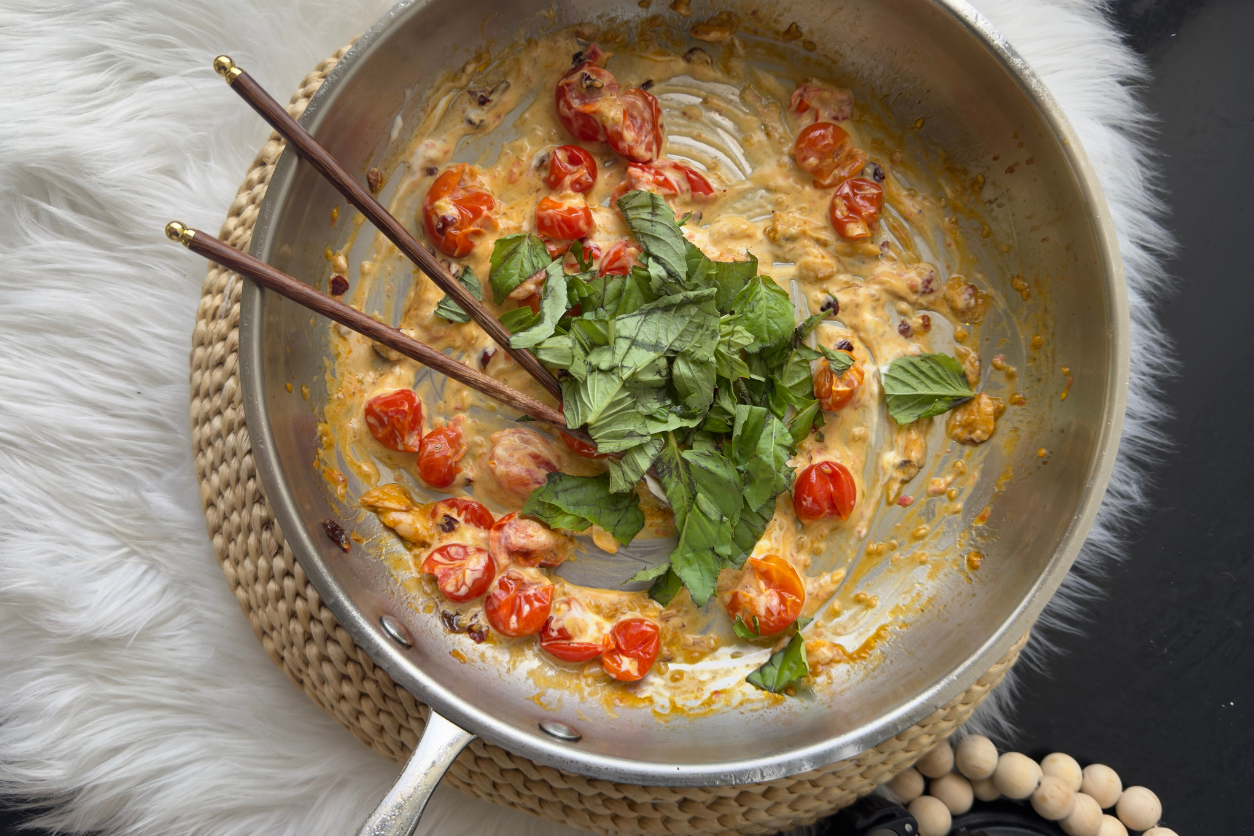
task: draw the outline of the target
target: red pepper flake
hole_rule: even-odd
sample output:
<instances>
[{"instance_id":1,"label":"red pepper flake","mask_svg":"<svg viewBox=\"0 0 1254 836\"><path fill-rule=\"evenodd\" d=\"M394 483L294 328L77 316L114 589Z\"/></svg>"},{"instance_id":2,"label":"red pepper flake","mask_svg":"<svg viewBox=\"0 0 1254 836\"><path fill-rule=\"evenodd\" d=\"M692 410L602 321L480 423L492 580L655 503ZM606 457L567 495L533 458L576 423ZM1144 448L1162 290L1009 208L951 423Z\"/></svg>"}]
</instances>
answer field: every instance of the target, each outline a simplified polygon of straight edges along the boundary
<instances>
[{"instance_id":1,"label":"red pepper flake","mask_svg":"<svg viewBox=\"0 0 1254 836\"><path fill-rule=\"evenodd\" d=\"M482 643L486 640L488 632L486 626L476 622L468 628L467 633L472 640L477 643Z\"/></svg>"},{"instance_id":2,"label":"red pepper flake","mask_svg":"<svg viewBox=\"0 0 1254 836\"><path fill-rule=\"evenodd\" d=\"M329 284L330 294L334 296L341 296L345 294L349 288L349 283L347 279L341 275L336 274L332 278Z\"/></svg>"},{"instance_id":3,"label":"red pepper flake","mask_svg":"<svg viewBox=\"0 0 1254 836\"><path fill-rule=\"evenodd\" d=\"M902 336L908 338L913 335L913 330L907 320L902 319L897 327L898 333Z\"/></svg>"},{"instance_id":4,"label":"red pepper flake","mask_svg":"<svg viewBox=\"0 0 1254 836\"><path fill-rule=\"evenodd\" d=\"M901 507L908 507L914 502L914 498L911 496L903 495L898 498L896 504Z\"/></svg>"},{"instance_id":5,"label":"red pepper flake","mask_svg":"<svg viewBox=\"0 0 1254 836\"><path fill-rule=\"evenodd\" d=\"M323 529L329 538L334 543L344 552L349 552L351 547L351 541L349 536L339 524L332 520L325 520L322 524Z\"/></svg>"},{"instance_id":6,"label":"red pepper flake","mask_svg":"<svg viewBox=\"0 0 1254 836\"><path fill-rule=\"evenodd\" d=\"M494 348L488 348L482 352L479 360L481 367L486 370L486 368L498 351Z\"/></svg>"}]
</instances>

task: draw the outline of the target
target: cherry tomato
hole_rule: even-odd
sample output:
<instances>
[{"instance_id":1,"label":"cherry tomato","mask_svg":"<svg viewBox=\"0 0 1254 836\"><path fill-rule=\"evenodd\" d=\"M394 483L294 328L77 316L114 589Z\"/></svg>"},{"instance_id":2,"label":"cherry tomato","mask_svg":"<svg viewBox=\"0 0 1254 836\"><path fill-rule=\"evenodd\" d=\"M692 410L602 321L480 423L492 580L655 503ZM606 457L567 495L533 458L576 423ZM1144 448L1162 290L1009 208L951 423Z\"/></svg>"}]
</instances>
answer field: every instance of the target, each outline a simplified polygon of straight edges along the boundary
<instances>
[{"instance_id":1,"label":"cherry tomato","mask_svg":"<svg viewBox=\"0 0 1254 836\"><path fill-rule=\"evenodd\" d=\"M559 565L573 553L573 544L570 539L554 531L543 523L511 513L499 519L492 527L490 533L490 546L493 557L503 566L512 563L530 567L554 567Z\"/></svg>"},{"instance_id":2,"label":"cherry tomato","mask_svg":"<svg viewBox=\"0 0 1254 836\"><path fill-rule=\"evenodd\" d=\"M495 564L487 549L453 542L435 549L425 558L420 567L421 572L435 575L437 584L444 596L451 601L460 603L472 600L484 594L491 584L496 573Z\"/></svg>"},{"instance_id":3,"label":"cherry tomato","mask_svg":"<svg viewBox=\"0 0 1254 836\"><path fill-rule=\"evenodd\" d=\"M495 519L491 512L482 504L474 500L458 497L439 500L430 506L430 517L446 532L455 529L457 521L485 530L491 529L495 523ZM446 518L452 518L455 524L445 530L444 526L447 522Z\"/></svg>"},{"instance_id":4,"label":"cherry tomato","mask_svg":"<svg viewBox=\"0 0 1254 836\"><path fill-rule=\"evenodd\" d=\"M467 447L460 428L450 424L433 430L424 437L418 457L418 474L430 487L443 488L451 485L462 469L455 465L466 453Z\"/></svg>"},{"instance_id":5,"label":"cherry tomato","mask_svg":"<svg viewBox=\"0 0 1254 836\"><path fill-rule=\"evenodd\" d=\"M796 478L793 502L795 514L803 523L832 518L847 519L854 509L856 502L856 484L850 471L842 464L832 461L824 461L806 467Z\"/></svg>"},{"instance_id":6,"label":"cherry tomato","mask_svg":"<svg viewBox=\"0 0 1254 836\"><path fill-rule=\"evenodd\" d=\"M813 378L815 397L819 400L821 409L829 411L836 411L847 405L864 379L864 373L860 364L856 362L838 377L833 374L827 359L822 359L816 369Z\"/></svg>"},{"instance_id":7,"label":"cherry tomato","mask_svg":"<svg viewBox=\"0 0 1254 836\"><path fill-rule=\"evenodd\" d=\"M581 238L588 234L593 229L593 217L590 209L582 198L577 198L578 203L561 201L545 195L538 203L535 214L537 232L542 236L565 241Z\"/></svg>"},{"instance_id":8,"label":"cherry tomato","mask_svg":"<svg viewBox=\"0 0 1254 836\"><path fill-rule=\"evenodd\" d=\"M846 132L839 126L830 122L816 122L802 130L797 137L794 149L794 156L798 165L814 177L816 186L827 188L834 187L860 172L866 164L867 154L855 146Z\"/></svg>"},{"instance_id":9,"label":"cherry tomato","mask_svg":"<svg viewBox=\"0 0 1254 836\"><path fill-rule=\"evenodd\" d=\"M663 143L663 126L659 104L656 98L643 89L633 88L622 92L618 98L621 114L606 125L608 142L614 151L629 160L637 162L648 162L658 159Z\"/></svg>"},{"instance_id":10,"label":"cherry tomato","mask_svg":"<svg viewBox=\"0 0 1254 836\"><path fill-rule=\"evenodd\" d=\"M659 628L654 622L643 618L631 618L618 623L610 630L608 646L602 653L602 667L611 677L624 682L638 681L646 675L658 656L661 646Z\"/></svg>"},{"instance_id":11,"label":"cherry tomato","mask_svg":"<svg viewBox=\"0 0 1254 836\"><path fill-rule=\"evenodd\" d=\"M545 178L546 185L551 189L557 191L568 191L587 193L594 187L598 170L593 156L581 147L573 145L564 145L556 148L550 155L548 171Z\"/></svg>"},{"instance_id":12,"label":"cherry tomato","mask_svg":"<svg viewBox=\"0 0 1254 836\"><path fill-rule=\"evenodd\" d=\"M483 234L483 229L493 227L499 204L483 183L477 169L467 164L458 164L450 167L435 180L423 201L422 216L426 231L435 246L442 252L452 257L464 257L473 250L476 238Z\"/></svg>"},{"instance_id":13,"label":"cherry tomato","mask_svg":"<svg viewBox=\"0 0 1254 836\"><path fill-rule=\"evenodd\" d=\"M839 88L834 88L812 83L804 83L793 92L788 109L804 121L840 122L849 119L852 111L853 97L849 91Z\"/></svg>"},{"instance_id":14,"label":"cherry tomato","mask_svg":"<svg viewBox=\"0 0 1254 836\"><path fill-rule=\"evenodd\" d=\"M621 87L610 72L597 65L597 61L605 54L598 52L594 59L585 61L571 70L559 80L555 89L555 101L559 119L569 132L578 139L589 142L603 142L607 140L606 122L613 114Z\"/></svg>"},{"instance_id":15,"label":"cherry tomato","mask_svg":"<svg viewBox=\"0 0 1254 836\"><path fill-rule=\"evenodd\" d=\"M641 249L632 242L628 241L619 241L612 245L607 250L598 270L598 275L626 275L630 272L631 268L637 261Z\"/></svg>"},{"instance_id":16,"label":"cherry tomato","mask_svg":"<svg viewBox=\"0 0 1254 836\"><path fill-rule=\"evenodd\" d=\"M587 662L600 655L608 644L608 626L604 620L593 614L576 598L565 598L554 603L551 614L540 633L539 644L541 649L563 661L575 663Z\"/></svg>"},{"instance_id":17,"label":"cherry tomato","mask_svg":"<svg viewBox=\"0 0 1254 836\"><path fill-rule=\"evenodd\" d=\"M559 434L566 447L581 457L593 459L604 459L607 455L598 453L596 445L570 435L559 430Z\"/></svg>"},{"instance_id":18,"label":"cherry tomato","mask_svg":"<svg viewBox=\"0 0 1254 836\"><path fill-rule=\"evenodd\" d=\"M727 604L728 615L734 620L738 617L751 629L755 627L762 636L773 635L783 631L797 619L805 599L805 587L797 571L785 560L777 555L772 554L749 559L749 567L732 593Z\"/></svg>"},{"instance_id":19,"label":"cherry tomato","mask_svg":"<svg viewBox=\"0 0 1254 836\"><path fill-rule=\"evenodd\" d=\"M571 245L571 241L562 241L549 238L542 239L551 260L563 255L569 251Z\"/></svg>"},{"instance_id":20,"label":"cherry tomato","mask_svg":"<svg viewBox=\"0 0 1254 836\"><path fill-rule=\"evenodd\" d=\"M668 160L659 160L648 164L632 163L628 164L624 179L615 191L613 197L615 201L628 192L634 190L644 190L666 197L681 195L688 195L696 202L707 200L714 195L714 188L700 172L688 166Z\"/></svg>"},{"instance_id":21,"label":"cherry tomato","mask_svg":"<svg viewBox=\"0 0 1254 836\"><path fill-rule=\"evenodd\" d=\"M364 408L365 423L374 438L389 449L401 452L418 452L422 438L423 409L421 401L412 390L403 389L374 397L367 402Z\"/></svg>"},{"instance_id":22,"label":"cherry tomato","mask_svg":"<svg viewBox=\"0 0 1254 836\"><path fill-rule=\"evenodd\" d=\"M842 237L852 240L869 237L880 216L882 207L883 190L880 185L869 179L856 177L847 180L838 187L829 208L829 217L835 228Z\"/></svg>"},{"instance_id":23,"label":"cherry tomato","mask_svg":"<svg viewBox=\"0 0 1254 836\"><path fill-rule=\"evenodd\" d=\"M491 627L506 636L515 637L534 635L542 629L550 614L553 585L544 581L533 580L520 571L510 570L496 581L484 604L484 612Z\"/></svg>"},{"instance_id":24,"label":"cherry tomato","mask_svg":"<svg viewBox=\"0 0 1254 836\"><path fill-rule=\"evenodd\" d=\"M546 482L548 474L558 470L558 452L536 432L519 428L511 428L494 434L489 438L492 444L488 459L489 469L501 487L520 497L525 497Z\"/></svg>"}]
</instances>

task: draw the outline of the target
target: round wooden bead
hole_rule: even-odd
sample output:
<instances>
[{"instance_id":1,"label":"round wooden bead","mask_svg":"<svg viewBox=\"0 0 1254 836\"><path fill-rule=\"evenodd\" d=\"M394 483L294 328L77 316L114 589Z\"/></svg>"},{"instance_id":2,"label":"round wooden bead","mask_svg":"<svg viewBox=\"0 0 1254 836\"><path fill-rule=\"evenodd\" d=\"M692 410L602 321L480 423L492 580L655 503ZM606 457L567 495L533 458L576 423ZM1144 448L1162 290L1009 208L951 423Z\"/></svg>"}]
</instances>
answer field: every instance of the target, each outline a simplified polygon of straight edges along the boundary
<instances>
[{"instance_id":1,"label":"round wooden bead","mask_svg":"<svg viewBox=\"0 0 1254 836\"><path fill-rule=\"evenodd\" d=\"M980 735L971 735L958 742L955 753L955 763L958 771L972 781L990 778L997 766L998 755L995 745L987 737Z\"/></svg>"},{"instance_id":2,"label":"round wooden bead","mask_svg":"<svg viewBox=\"0 0 1254 836\"><path fill-rule=\"evenodd\" d=\"M1058 821L1069 815L1074 807L1075 795L1064 779L1054 775L1043 775L1030 797L1033 808L1041 817L1051 821Z\"/></svg>"},{"instance_id":3,"label":"round wooden bead","mask_svg":"<svg viewBox=\"0 0 1254 836\"><path fill-rule=\"evenodd\" d=\"M1028 798L1036 788L1042 775L1040 767L1037 763L1021 753L1007 752L1000 755L993 779L999 791L1008 798L1019 800Z\"/></svg>"},{"instance_id":4,"label":"round wooden bead","mask_svg":"<svg viewBox=\"0 0 1254 836\"><path fill-rule=\"evenodd\" d=\"M931 796L920 796L910 803L907 810L915 818L918 825L918 836L947 836L952 826L952 819L949 809L938 799Z\"/></svg>"},{"instance_id":5,"label":"round wooden bead","mask_svg":"<svg viewBox=\"0 0 1254 836\"><path fill-rule=\"evenodd\" d=\"M913 767L909 767L895 776L888 784L888 788L898 797L903 804L908 804L923 793L925 785L925 781L922 775Z\"/></svg>"},{"instance_id":6,"label":"round wooden bead","mask_svg":"<svg viewBox=\"0 0 1254 836\"><path fill-rule=\"evenodd\" d=\"M947 740L943 740L930 750L915 764L915 768L923 775L929 778L938 778L952 770L954 763L954 756L952 748Z\"/></svg>"},{"instance_id":7,"label":"round wooden bead","mask_svg":"<svg viewBox=\"0 0 1254 836\"><path fill-rule=\"evenodd\" d=\"M1116 814L1123 824L1132 830L1141 831L1149 830L1157 825L1162 813L1161 803L1156 795L1148 789L1140 786L1133 786L1124 790L1116 805Z\"/></svg>"},{"instance_id":8,"label":"round wooden bead","mask_svg":"<svg viewBox=\"0 0 1254 836\"><path fill-rule=\"evenodd\" d=\"M1155 827L1142 834L1142 836L1178 836L1175 831L1167 828L1159 827Z\"/></svg>"},{"instance_id":9,"label":"round wooden bead","mask_svg":"<svg viewBox=\"0 0 1254 836\"><path fill-rule=\"evenodd\" d=\"M1129 836L1126 827L1115 817L1108 815L1103 815L1101 819L1097 836Z\"/></svg>"},{"instance_id":10,"label":"round wooden bead","mask_svg":"<svg viewBox=\"0 0 1254 836\"><path fill-rule=\"evenodd\" d=\"M1097 836L1101 825L1102 813L1100 806L1093 798L1081 792L1075 794L1075 802L1071 813L1060 822L1060 826L1068 836Z\"/></svg>"},{"instance_id":11,"label":"round wooden bead","mask_svg":"<svg viewBox=\"0 0 1254 836\"><path fill-rule=\"evenodd\" d=\"M971 782L974 796L980 800L988 802L998 800L1001 796L1001 792L997 787L992 777Z\"/></svg>"},{"instance_id":12,"label":"round wooden bead","mask_svg":"<svg viewBox=\"0 0 1254 836\"><path fill-rule=\"evenodd\" d=\"M967 812L973 805L973 790L969 781L961 775L955 772L951 772L931 781L928 791L930 795L941 800L953 815L959 815Z\"/></svg>"},{"instance_id":13,"label":"round wooden bead","mask_svg":"<svg viewBox=\"0 0 1254 836\"><path fill-rule=\"evenodd\" d=\"M1102 809L1108 809L1116 804L1122 792L1122 783L1117 773L1109 767L1101 764L1092 764L1083 769L1081 791L1096 800Z\"/></svg>"},{"instance_id":14,"label":"round wooden bead","mask_svg":"<svg viewBox=\"0 0 1254 836\"><path fill-rule=\"evenodd\" d=\"M1041 762L1042 771L1046 775L1054 775L1062 779L1074 793L1081 790L1083 775L1082 771L1077 761L1069 755L1062 753L1052 753L1044 758Z\"/></svg>"}]
</instances>

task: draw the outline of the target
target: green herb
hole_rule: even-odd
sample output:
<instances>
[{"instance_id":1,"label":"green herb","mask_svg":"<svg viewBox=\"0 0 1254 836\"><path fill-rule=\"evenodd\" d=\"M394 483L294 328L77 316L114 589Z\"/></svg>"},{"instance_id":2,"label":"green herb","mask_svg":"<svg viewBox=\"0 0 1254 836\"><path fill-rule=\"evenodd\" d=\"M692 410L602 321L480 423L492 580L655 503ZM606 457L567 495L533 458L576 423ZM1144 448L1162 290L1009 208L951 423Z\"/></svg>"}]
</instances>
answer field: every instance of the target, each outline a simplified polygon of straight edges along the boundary
<instances>
[{"instance_id":1,"label":"green herb","mask_svg":"<svg viewBox=\"0 0 1254 836\"><path fill-rule=\"evenodd\" d=\"M592 477L578 477L558 472L548 474L545 485L533 491L522 509L522 513L534 517L552 527L581 532L593 523L608 532L624 545L628 544L643 527L644 517L635 493L615 494L610 491L610 478L608 474Z\"/></svg>"},{"instance_id":2,"label":"green herb","mask_svg":"<svg viewBox=\"0 0 1254 836\"><path fill-rule=\"evenodd\" d=\"M816 425L819 427L823 426L823 420L819 402L811 399L806 405L802 406L788 422L788 430L794 444L798 444L809 435Z\"/></svg>"},{"instance_id":3,"label":"green herb","mask_svg":"<svg viewBox=\"0 0 1254 836\"><path fill-rule=\"evenodd\" d=\"M736 323L750 332L754 337L754 341L745 350L752 352L776 346L794 332L794 307L787 293L767 276L757 276L748 282L737 294L733 303L736 314Z\"/></svg>"},{"instance_id":4,"label":"green herb","mask_svg":"<svg viewBox=\"0 0 1254 836\"><path fill-rule=\"evenodd\" d=\"M545 268L545 277L538 320L526 330L514 332L510 342L511 348L532 348L554 334L558 322L568 309L567 290L567 278L562 269L560 261L554 261Z\"/></svg>"},{"instance_id":5,"label":"green herb","mask_svg":"<svg viewBox=\"0 0 1254 836\"><path fill-rule=\"evenodd\" d=\"M687 243L672 210L662 197L645 191L632 191L618 200L617 205L637 241L648 255L651 262L659 265L670 279L682 285L688 279Z\"/></svg>"},{"instance_id":6,"label":"green herb","mask_svg":"<svg viewBox=\"0 0 1254 836\"><path fill-rule=\"evenodd\" d=\"M799 633L795 633L784 649L773 654L767 662L746 677L746 681L763 690L773 693L778 693L809 674L805 651L805 642Z\"/></svg>"},{"instance_id":7,"label":"green herb","mask_svg":"<svg viewBox=\"0 0 1254 836\"><path fill-rule=\"evenodd\" d=\"M472 318L450 297L446 294L437 304L434 310L434 315L454 323L467 323ZM478 301L483 301L481 285L471 268L467 266L457 278L460 284Z\"/></svg>"},{"instance_id":8,"label":"green herb","mask_svg":"<svg viewBox=\"0 0 1254 836\"><path fill-rule=\"evenodd\" d=\"M623 453L619 460L609 460L610 489L614 494L632 491L656 458L664 443L662 439L651 437L649 440L629 449Z\"/></svg>"},{"instance_id":9,"label":"green herb","mask_svg":"<svg viewBox=\"0 0 1254 836\"><path fill-rule=\"evenodd\" d=\"M746 639L755 639L761 637L760 628L760 622L758 616L754 615L752 619L753 623L751 627L738 615L735 620L733 627L735 634L740 637Z\"/></svg>"},{"instance_id":10,"label":"green herb","mask_svg":"<svg viewBox=\"0 0 1254 836\"><path fill-rule=\"evenodd\" d=\"M519 333L532 327L541 320L538 314L533 314L528 306L524 306L504 312L499 318L499 322L511 333Z\"/></svg>"},{"instance_id":11,"label":"green herb","mask_svg":"<svg viewBox=\"0 0 1254 836\"><path fill-rule=\"evenodd\" d=\"M904 425L920 419L941 414L976 395L968 383L963 367L952 357L941 353L901 357L891 362L883 378L883 384L888 412L895 422Z\"/></svg>"},{"instance_id":12,"label":"green herb","mask_svg":"<svg viewBox=\"0 0 1254 836\"><path fill-rule=\"evenodd\" d=\"M519 233L500 238L495 241L490 261L491 266L489 278L495 304L503 304L506 297L525 281L543 269L552 261L542 239L530 233Z\"/></svg>"},{"instance_id":13,"label":"green herb","mask_svg":"<svg viewBox=\"0 0 1254 836\"><path fill-rule=\"evenodd\" d=\"M834 375L838 376L848 370L853 365L854 361L852 357L849 353L842 351L834 351L820 344L819 349L822 354L829 362L829 367Z\"/></svg>"},{"instance_id":14,"label":"green herb","mask_svg":"<svg viewBox=\"0 0 1254 836\"><path fill-rule=\"evenodd\" d=\"M667 606L683 587L683 581L675 571L667 566L667 571L656 578L649 590L649 596L663 606Z\"/></svg>"},{"instance_id":15,"label":"green herb","mask_svg":"<svg viewBox=\"0 0 1254 836\"><path fill-rule=\"evenodd\" d=\"M732 461L743 474L745 505L757 509L792 486L793 473L786 463L791 454L793 441L787 427L777 418L762 407L738 405L736 409L736 419L732 437Z\"/></svg>"}]
</instances>

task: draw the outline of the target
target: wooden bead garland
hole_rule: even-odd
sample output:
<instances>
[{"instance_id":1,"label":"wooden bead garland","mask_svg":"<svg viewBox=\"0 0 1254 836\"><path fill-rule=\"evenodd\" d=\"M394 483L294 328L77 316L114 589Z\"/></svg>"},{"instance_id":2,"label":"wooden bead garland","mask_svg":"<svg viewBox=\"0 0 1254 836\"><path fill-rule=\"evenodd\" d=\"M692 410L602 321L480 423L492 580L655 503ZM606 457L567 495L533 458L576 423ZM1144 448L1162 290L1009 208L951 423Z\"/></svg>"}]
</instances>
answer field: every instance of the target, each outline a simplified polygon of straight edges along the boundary
<instances>
[{"instance_id":1,"label":"wooden bead garland","mask_svg":"<svg viewBox=\"0 0 1254 836\"><path fill-rule=\"evenodd\" d=\"M1160 799L1147 788L1136 786L1125 789L1116 771L1099 763L1081 769L1076 759L1063 753L1051 753L1039 763L1018 752L998 753L994 744L985 736L971 735L958 742L956 749L945 740L930 750L913 766L896 775L886 786L918 822L918 836L948 836L954 816L969 812L975 798L989 803L1003 796L1016 800L1027 800L1040 817L1057 822L1067 836L1128 836L1129 830L1142 832L1142 836L1178 836L1173 830L1157 826L1162 812ZM1102 813L1112 807L1114 815Z\"/></svg>"}]
</instances>

